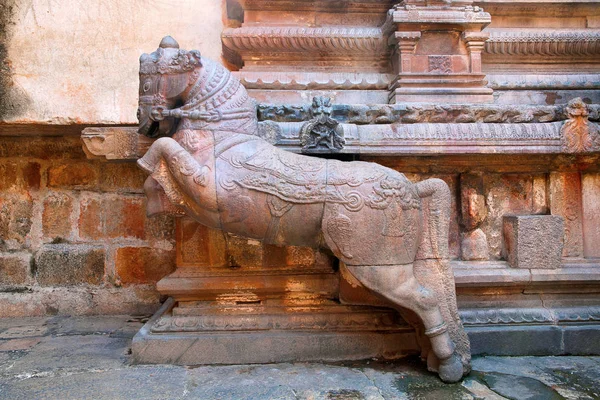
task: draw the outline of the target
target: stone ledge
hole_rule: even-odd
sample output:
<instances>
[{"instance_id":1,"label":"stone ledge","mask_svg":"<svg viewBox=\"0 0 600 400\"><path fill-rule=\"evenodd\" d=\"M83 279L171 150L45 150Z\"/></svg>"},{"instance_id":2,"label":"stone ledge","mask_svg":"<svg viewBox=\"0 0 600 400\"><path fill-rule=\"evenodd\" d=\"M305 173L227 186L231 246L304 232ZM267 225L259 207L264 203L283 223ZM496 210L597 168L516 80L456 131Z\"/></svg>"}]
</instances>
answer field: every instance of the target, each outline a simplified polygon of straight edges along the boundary
<instances>
[{"instance_id":1,"label":"stone ledge","mask_svg":"<svg viewBox=\"0 0 600 400\"><path fill-rule=\"evenodd\" d=\"M600 348L598 344L600 340L600 325L594 323L593 325L577 326L530 325L520 326L487 326L465 327L471 343L471 355L526 356L569 355L600 355Z\"/></svg>"},{"instance_id":2,"label":"stone ledge","mask_svg":"<svg viewBox=\"0 0 600 400\"><path fill-rule=\"evenodd\" d=\"M451 261L457 287L472 287L492 285L497 286L527 286L552 282L563 284L600 284L600 260L576 260L563 259L562 267L557 269L512 269L506 261Z\"/></svg>"}]
</instances>

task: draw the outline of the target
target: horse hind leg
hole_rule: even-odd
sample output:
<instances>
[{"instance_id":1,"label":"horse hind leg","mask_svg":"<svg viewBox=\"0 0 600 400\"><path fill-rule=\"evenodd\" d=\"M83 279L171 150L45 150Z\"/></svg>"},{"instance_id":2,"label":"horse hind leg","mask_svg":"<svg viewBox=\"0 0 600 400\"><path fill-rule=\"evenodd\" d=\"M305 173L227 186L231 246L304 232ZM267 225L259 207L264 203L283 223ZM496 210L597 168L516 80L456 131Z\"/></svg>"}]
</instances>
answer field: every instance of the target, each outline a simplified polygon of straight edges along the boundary
<instances>
[{"instance_id":1,"label":"horse hind leg","mask_svg":"<svg viewBox=\"0 0 600 400\"><path fill-rule=\"evenodd\" d=\"M411 310L417 314L422 321L426 329L425 333L430 339L433 352L440 361L438 372L441 379L446 382L457 382L463 377L463 367L460 358L455 352L455 346L448 333L446 324L438 307L436 297L431 291L420 285L413 273L413 264L403 265L357 266L347 266L350 272L367 288L394 304Z\"/></svg>"}]
</instances>

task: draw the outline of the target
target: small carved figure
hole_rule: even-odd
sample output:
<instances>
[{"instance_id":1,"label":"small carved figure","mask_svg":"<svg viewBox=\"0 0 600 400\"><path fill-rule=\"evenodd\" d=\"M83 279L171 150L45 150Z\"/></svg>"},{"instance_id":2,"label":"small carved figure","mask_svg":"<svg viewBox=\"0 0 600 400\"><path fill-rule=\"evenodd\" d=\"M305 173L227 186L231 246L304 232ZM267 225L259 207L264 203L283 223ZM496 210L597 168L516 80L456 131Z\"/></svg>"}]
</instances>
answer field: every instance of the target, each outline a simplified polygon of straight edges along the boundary
<instances>
[{"instance_id":1,"label":"small carved figure","mask_svg":"<svg viewBox=\"0 0 600 400\"><path fill-rule=\"evenodd\" d=\"M310 113L312 119L304 123L300 131L300 140L303 145L302 152L306 153L313 152L319 152L320 150L333 151L339 151L344 147L345 143L343 128L341 124L330 116L332 110L330 97L317 96L313 98L312 106Z\"/></svg>"},{"instance_id":2,"label":"small carved figure","mask_svg":"<svg viewBox=\"0 0 600 400\"><path fill-rule=\"evenodd\" d=\"M139 132L157 139L137 164L150 175L145 185L148 215L163 213L189 215L204 225L273 244L320 247L330 249L362 284L400 310L409 309L419 316L431 349L427 356L429 368L438 372L442 380L454 383L470 370L469 342L458 316L453 277L448 264L448 231L451 194L447 185L439 179L430 179L413 184L401 173L374 163L327 160L295 154L276 148L259 137L255 103L238 80L220 65L200 56L199 52L181 50L174 39L165 37L155 52L140 56ZM318 99L313 103L316 120L328 124L330 101ZM313 144L319 146L323 139L334 148L342 143L340 131L326 137L317 131Z\"/></svg>"}]
</instances>

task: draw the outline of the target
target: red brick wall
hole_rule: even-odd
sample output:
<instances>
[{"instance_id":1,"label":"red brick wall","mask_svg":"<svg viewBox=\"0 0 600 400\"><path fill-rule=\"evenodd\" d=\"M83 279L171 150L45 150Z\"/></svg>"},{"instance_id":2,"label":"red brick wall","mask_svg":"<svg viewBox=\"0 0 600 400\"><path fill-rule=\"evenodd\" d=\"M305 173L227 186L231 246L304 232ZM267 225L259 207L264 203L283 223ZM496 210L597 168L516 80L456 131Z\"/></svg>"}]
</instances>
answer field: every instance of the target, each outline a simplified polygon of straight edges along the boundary
<instances>
[{"instance_id":1,"label":"red brick wall","mask_svg":"<svg viewBox=\"0 0 600 400\"><path fill-rule=\"evenodd\" d=\"M0 317L11 316L64 314L149 313L159 305L159 295L155 289L155 283L175 268L174 221L168 217L146 218L145 213L145 198L143 191L144 173L133 163L109 163L85 159L78 136L53 136L49 137L0 137Z\"/></svg>"}]
</instances>

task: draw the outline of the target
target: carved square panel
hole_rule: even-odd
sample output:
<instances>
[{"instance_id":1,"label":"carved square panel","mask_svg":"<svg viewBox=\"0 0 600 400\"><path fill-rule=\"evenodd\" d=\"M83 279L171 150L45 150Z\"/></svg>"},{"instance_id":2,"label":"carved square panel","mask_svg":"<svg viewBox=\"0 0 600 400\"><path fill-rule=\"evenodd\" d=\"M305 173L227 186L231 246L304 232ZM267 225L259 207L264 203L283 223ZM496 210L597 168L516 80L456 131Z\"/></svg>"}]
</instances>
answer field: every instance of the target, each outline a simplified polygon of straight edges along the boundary
<instances>
[{"instance_id":1,"label":"carved square panel","mask_svg":"<svg viewBox=\"0 0 600 400\"><path fill-rule=\"evenodd\" d=\"M452 73L452 61L451 56L447 55L431 55L428 57L429 63L429 72L448 74L446 73Z\"/></svg>"}]
</instances>

